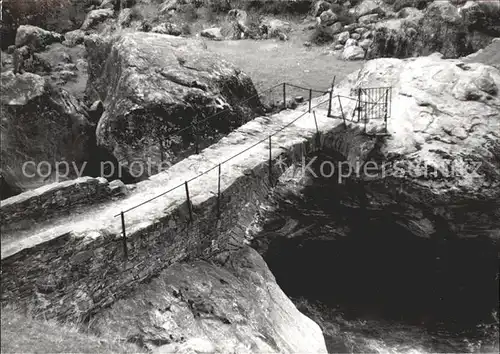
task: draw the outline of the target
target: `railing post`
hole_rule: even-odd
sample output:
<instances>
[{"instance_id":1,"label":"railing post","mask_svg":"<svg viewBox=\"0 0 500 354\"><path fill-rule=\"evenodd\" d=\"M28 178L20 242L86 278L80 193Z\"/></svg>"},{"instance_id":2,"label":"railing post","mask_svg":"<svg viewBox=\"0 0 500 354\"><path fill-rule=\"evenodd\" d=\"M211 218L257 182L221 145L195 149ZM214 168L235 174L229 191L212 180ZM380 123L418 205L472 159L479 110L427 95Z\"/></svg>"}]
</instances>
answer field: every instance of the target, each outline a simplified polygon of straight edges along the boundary
<instances>
[{"instance_id":1,"label":"railing post","mask_svg":"<svg viewBox=\"0 0 500 354\"><path fill-rule=\"evenodd\" d=\"M221 214L220 208L221 190L221 164L219 164L218 167L218 185L217 204L217 217L220 218Z\"/></svg>"},{"instance_id":2,"label":"railing post","mask_svg":"<svg viewBox=\"0 0 500 354\"><path fill-rule=\"evenodd\" d=\"M269 136L269 182L271 187L273 186L272 175L272 145L271 136Z\"/></svg>"},{"instance_id":3,"label":"railing post","mask_svg":"<svg viewBox=\"0 0 500 354\"><path fill-rule=\"evenodd\" d=\"M312 97L312 89L309 89L309 107L308 112L311 113Z\"/></svg>"},{"instance_id":4,"label":"railing post","mask_svg":"<svg viewBox=\"0 0 500 354\"><path fill-rule=\"evenodd\" d=\"M329 95L329 101L328 112L327 116L329 117L331 116L332 102L334 86L335 82L336 76L334 76L330 90Z\"/></svg>"},{"instance_id":5,"label":"railing post","mask_svg":"<svg viewBox=\"0 0 500 354\"><path fill-rule=\"evenodd\" d=\"M122 232L122 239L124 252L124 256L125 260L128 260L128 253L126 237L125 220L124 216L124 212L122 210L121 214Z\"/></svg>"},{"instance_id":6,"label":"railing post","mask_svg":"<svg viewBox=\"0 0 500 354\"><path fill-rule=\"evenodd\" d=\"M361 110L361 88L359 88L358 91L358 105L357 105L358 110L357 114L358 112L358 118L357 122L359 123L360 122Z\"/></svg>"},{"instance_id":7,"label":"railing post","mask_svg":"<svg viewBox=\"0 0 500 354\"><path fill-rule=\"evenodd\" d=\"M343 109L343 106L342 105L340 96L338 94L337 98L338 97L339 104L343 120L345 128L346 126L347 128L346 120Z\"/></svg>"},{"instance_id":8,"label":"railing post","mask_svg":"<svg viewBox=\"0 0 500 354\"><path fill-rule=\"evenodd\" d=\"M193 220L192 207L190 199L188 186L188 182L186 180L185 184L185 188L187 200L188 208L189 212L190 222L194 221Z\"/></svg>"},{"instance_id":9,"label":"railing post","mask_svg":"<svg viewBox=\"0 0 500 354\"><path fill-rule=\"evenodd\" d=\"M320 149L320 135L318 126L317 122L316 113L317 112L313 111L314 121L315 121L316 133L315 141L316 143L316 147L319 151Z\"/></svg>"},{"instance_id":10,"label":"railing post","mask_svg":"<svg viewBox=\"0 0 500 354\"><path fill-rule=\"evenodd\" d=\"M286 109L287 108L286 99L286 83L283 83L283 109Z\"/></svg>"}]
</instances>

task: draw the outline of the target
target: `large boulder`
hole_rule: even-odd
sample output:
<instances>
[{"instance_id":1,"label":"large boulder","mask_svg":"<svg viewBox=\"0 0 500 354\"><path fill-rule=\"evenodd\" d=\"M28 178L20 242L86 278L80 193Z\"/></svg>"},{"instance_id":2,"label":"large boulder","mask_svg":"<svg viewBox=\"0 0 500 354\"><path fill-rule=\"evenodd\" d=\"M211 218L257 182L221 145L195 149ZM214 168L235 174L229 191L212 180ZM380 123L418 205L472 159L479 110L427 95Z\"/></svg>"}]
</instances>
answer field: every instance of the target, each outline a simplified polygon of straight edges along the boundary
<instances>
[{"instance_id":1,"label":"large boulder","mask_svg":"<svg viewBox=\"0 0 500 354\"><path fill-rule=\"evenodd\" d=\"M358 4L350 10L350 12L359 18L360 17L371 14L377 14L382 15L386 13L383 9L383 2L380 0L364 0Z\"/></svg>"},{"instance_id":2,"label":"large boulder","mask_svg":"<svg viewBox=\"0 0 500 354\"><path fill-rule=\"evenodd\" d=\"M325 26L329 26L337 22L338 17L330 8L329 10L322 12L319 17L320 21L320 24Z\"/></svg>"},{"instance_id":3,"label":"large boulder","mask_svg":"<svg viewBox=\"0 0 500 354\"><path fill-rule=\"evenodd\" d=\"M201 36L209 39L216 40L222 40L225 38L224 37L221 32L221 28L217 27L213 28L204 29L202 32L201 30L200 34Z\"/></svg>"},{"instance_id":4,"label":"large boulder","mask_svg":"<svg viewBox=\"0 0 500 354\"><path fill-rule=\"evenodd\" d=\"M402 19L392 19L378 24L374 37L375 46L372 55L376 57L385 56L397 57L401 58L422 55L426 55L436 52L440 52L447 58L457 58L475 52L488 44L494 36L500 35L500 27L492 25L497 22L500 10L486 10L478 13L480 7L470 4L463 11L445 0L431 3L421 15L409 16Z\"/></svg>"},{"instance_id":5,"label":"large boulder","mask_svg":"<svg viewBox=\"0 0 500 354\"><path fill-rule=\"evenodd\" d=\"M104 103L105 111L99 122L97 129L97 142L115 155L124 166L132 169L138 178L142 167L153 164L153 171L162 162L175 162L193 152L197 140L202 148L254 116L254 111L260 109L261 105L251 79L238 69L207 49L203 42L174 36L135 32L127 33L104 39L96 35L86 37L85 45L89 54L89 78L87 86L87 95L92 101L100 100ZM196 121L200 121L196 133L191 126Z\"/></svg>"},{"instance_id":6,"label":"large boulder","mask_svg":"<svg viewBox=\"0 0 500 354\"><path fill-rule=\"evenodd\" d=\"M79 28L82 24L84 20L89 7L98 4L99 0L25 0L21 1L3 1L2 14L3 16L0 22L0 33L1 39L0 43L3 51L10 45L14 44L17 28L22 25L30 25L40 27L52 32L63 33Z\"/></svg>"},{"instance_id":7,"label":"large boulder","mask_svg":"<svg viewBox=\"0 0 500 354\"><path fill-rule=\"evenodd\" d=\"M22 47L26 45L31 47L35 51L39 50L43 50L47 45L58 42L62 42L65 38L63 36L57 33L45 30L41 28L35 26L27 25L21 25L17 30L15 42L16 47Z\"/></svg>"},{"instance_id":8,"label":"large boulder","mask_svg":"<svg viewBox=\"0 0 500 354\"><path fill-rule=\"evenodd\" d=\"M96 316L92 326L100 333L112 333L113 337L125 341L139 342L154 353L245 353L249 351L256 353L328 353L320 327L300 312L278 286L273 275L260 255L253 249L246 247L224 257L223 266L203 261L196 261L174 265L164 271L152 281L134 292L133 296L119 301Z\"/></svg>"},{"instance_id":9,"label":"large boulder","mask_svg":"<svg viewBox=\"0 0 500 354\"><path fill-rule=\"evenodd\" d=\"M365 182L370 208L390 211L390 205L398 205L398 222L416 235L428 237L435 232L444 232L443 228L457 237L485 236L500 239L500 107L500 71L490 66L477 63L465 63L460 60L444 60L441 55L434 55L406 60L392 59L380 59L369 61L362 70L355 73L337 86L339 91L362 87L393 87L391 113L388 122L388 131L391 135L378 150L376 160L379 167L383 162L385 169ZM369 122L367 132L382 122L375 119Z\"/></svg>"},{"instance_id":10,"label":"large boulder","mask_svg":"<svg viewBox=\"0 0 500 354\"><path fill-rule=\"evenodd\" d=\"M324 0L319 0L314 3L311 10L313 16L316 17L320 16L321 13L330 9L331 8L331 4L328 2Z\"/></svg>"},{"instance_id":11,"label":"large boulder","mask_svg":"<svg viewBox=\"0 0 500 354\"><path fill-rule=\"evenodd\" d=\"M266 17L262 19L260 26L260 32L267 38L280 38L280 36L287 35L291 30L291 24L288 22L273 18Z\"/></svg>"},{"instance_id":12,"label":"large boulder","mask_svg":"<svg viewBox=\"0 0 500 354\"><path fill-rule=\"evenodd\" d=\"M349 45L348 47L347 43L342 54L342 58L345 60L363 60L365 56L365 51L360 46L356 45Z\"/></svg>"},{"instance_id":13,"label":"large boulder","mask_svg":"<svg viewBox=\"0 0 500 354\"><path fill-rule=\"evenodd\" d=\"M94 29L100 24L104 22L109 19L113 18L115 12L111 9L104 8L106 9L101 9L93 10L88 13L86 18L84 22L81 27L81 30L87 31L88 30Z\"/></svg>"},{"instance_id":14,"label":"large boulder","mask_svg":"<svg viewBox=\"0 0 500 354\"><path fill-rule=\"evenodd\" d=\"M500 70L500 38L495 38L490 45L485 48L464 58L464 61L468 62L472 62L481 63L492 66L499 70Z\"/></svg>"},{"instance_id":15,"label":"large boulder","mask_svg":"<svg viewBox=\"0 0 500 354\"><path fill-rule=\"evenodd\" d=\"M89 161L93 143L92 138L93 130L88 121L86 113L79 101L66 92L52 87L48 83L43 77L30 73L13 75L12 71L2 73L1 98L1 105L3 116L1 135L2 144L1 149L2 156L0 168L4 171L8 172L11 180L24 190L38 187L54 180L56 172L56 163L66 161L70 167L66 177L65 166L61 167L59 178L70 178L78 176L78 170L84 171Z\"/></svg>"}]
</instances>

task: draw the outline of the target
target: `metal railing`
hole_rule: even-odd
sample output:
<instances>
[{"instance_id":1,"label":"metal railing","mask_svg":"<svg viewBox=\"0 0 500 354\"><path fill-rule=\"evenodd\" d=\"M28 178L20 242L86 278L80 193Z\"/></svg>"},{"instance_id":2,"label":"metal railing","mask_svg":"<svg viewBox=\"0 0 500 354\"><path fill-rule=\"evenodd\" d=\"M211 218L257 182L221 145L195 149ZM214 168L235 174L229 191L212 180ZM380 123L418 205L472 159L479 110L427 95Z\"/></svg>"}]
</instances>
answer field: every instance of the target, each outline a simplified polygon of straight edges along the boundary
<instances>
[{"instance_id":1,"label":"metal railing","mask_svg":"<svg viewBox=\"0 0 500 354\"><path fill-rule=\"evenodd\" d=\"M271 138L290 126L303 117L313 112L316 130L316 136L319 137L319 131L315 113L313 109L329 102L331 97L326 98L313 106L309 104L309 109L305 112L302 113L291 121L268 135L267 137L256 142L250 146L226 159L203 172L171 188L134 206L113 216L116 217L121 217L124 252L125 257L127 258L126 233L125 214L157 199L180 188L184 187L186 195L186 200L188 205L189 217L189 222L193 222L194 218L189 189L189 183L217 169L218 171L217 198L217 217L220 218L221 214L221 199L222 195L221 190L221 174L222 166L232 160L255 147L265 142L269 144L269 182L272 187L272 140Z\"/></svg>"}]
</instances>

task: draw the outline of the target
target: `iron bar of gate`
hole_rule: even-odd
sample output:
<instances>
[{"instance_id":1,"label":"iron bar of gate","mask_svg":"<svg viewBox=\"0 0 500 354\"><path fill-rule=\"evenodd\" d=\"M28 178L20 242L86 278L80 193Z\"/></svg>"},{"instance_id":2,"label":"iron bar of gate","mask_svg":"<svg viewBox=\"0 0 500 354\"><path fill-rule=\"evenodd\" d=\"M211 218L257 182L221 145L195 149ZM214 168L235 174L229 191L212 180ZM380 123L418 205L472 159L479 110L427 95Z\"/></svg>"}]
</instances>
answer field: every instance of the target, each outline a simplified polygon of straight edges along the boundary
<instances>
[{"instance_id":1,"label":"iron bar of gate","mask_svg":"<svg viewBox=\"0 0 500 354\"><path fill-rule=\"evenodd\" d=\"M127 260L128 258L128 253L126 237L126 233L125 222L124 213L122 210L121 214L122 232L122 238L124 254L124 259Z\"/></svg>"},{"instance_id":2,"label":"iron bar of gate","mask_svg":"<svg viewBox=\"0 0 500 354\"><path fill-rule=\"evenodd\" d=\"M219 164L218 167L218 185L217 204L217 215L219 219L221 215L220 207L221 191L221 164Z\"/></svg>"},{"instance_id":3,"label":"iron bar of gate","mask_svg":"<svg viewBox=\"0 0 500 354\"><path fill-rule=\"evenodd\" d=\"M327 116L330 117L331 115L332 103L333 93L336 76L335 75L332 81L331 87L329 91L329 100L328 111Z\"/></svg>"},{"instance_id":4,"label":"iron bar of gate","mask_svg":"<svg viewBox=\"0 0 500 354\"><path fill-rule=\"evenodd\" d=\"M358 117L357 121L358 123L360 122L361 110L361 90L363 89L359 88L358 91L358 102L357 106L358 112L357 111Z\"/></svg>"},{"instance_id":5,"label":"iron bar of gate","mask_svg":"<svg viewBox=\"0 0 500 354\"><path fill-rule=\"evenodd\" d=\"M314 111L313 110L313 114L316 130L316 138L315 136L316 147L319 151L320 148L320 134L317 122L316 116L316 112Z\"/></svg>"},{"instance_id":6,"label":"iron bar of gate","mask_svg":"<svg viewBox=\"0 0 500 354\"><path fill-rule=\"evenodd\" d=\"M309 89L309 105L308 112L311 113L312 96L312 89Z\"/></svg>"},{"instance_id":7,"label":"iron bar of gate","mask_svg":"<svg viewBox=\"0 0 500 354\"><path fill-rule=\"evenodd\" d=\"M186 180L185 184L185 188L187 200L188 207L189 213L190 222L194 221L193 220L193 216L192 207L190 199L189 191L188 187L188 183Z\"/></svg>"},{"instance_id":8,"label":"iron bar of gate","mask_svg":"<svg viewBox=\"0 0 500 354\"><path fill-rule=\"evenodd\" d=\"M386 89L385 100L385 111L384 120L385 130L386 134L388 132L387 125L388 112L389 106L388 108L389 100L388 101L389 93L389 89Z\"/></svg>"},{"instance_id":9,"label":"iron bar of gate","mask_svg":"<svg viewBox=\"0 0 500 354\"><path fill-rule=\"evenodd\" d=\"M272 145L271 136L269 136L269 182L271 187L273 186L272 175Z\"/></svg>"},{"instance_id":10,"label":"iron bar of gate","mask_svg":"<svg viewBox=\"0 0 500 354\"><path fill-rule=\"evenodd\" d=\"M287 108L286 101L286 83L283 83L283 109L286 109Z\"/></svg>"}]
</instances>

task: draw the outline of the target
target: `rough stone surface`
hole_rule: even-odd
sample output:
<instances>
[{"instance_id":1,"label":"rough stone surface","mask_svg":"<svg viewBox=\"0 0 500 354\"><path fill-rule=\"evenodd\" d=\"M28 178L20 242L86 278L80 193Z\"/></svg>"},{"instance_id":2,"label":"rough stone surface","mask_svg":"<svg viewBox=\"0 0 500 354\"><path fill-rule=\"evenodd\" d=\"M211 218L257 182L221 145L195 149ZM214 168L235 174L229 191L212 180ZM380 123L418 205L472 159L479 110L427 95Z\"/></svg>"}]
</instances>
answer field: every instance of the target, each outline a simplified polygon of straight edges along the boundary
<instances>
[{"instance_id":1,"label":"rough stone surface","mask_svg":"<svg viewBox=\"0 0 500 354\"><path fill-rule=\"evenodd\" d=\"M320 16L319 15L320 23L320 24L325 26L329 26L333 24L337 21L338 17L330 8L329 10L322 12Z\"/></svg>"},{"instance_id":2,"label":"rough stone surface","mask_svg":"<svg viewBox=\"0 0 500 354\"><path fill-rule=\"evenodd\" d=\"M354 46L358 45L357 44L357 40L352 38L349 38L345 43L345 47Z\"/></svg>"},{"instance_id":3,"label":"rough stone surface","mask_svg":"<svg viewBox=\"0 0 500 354\"><path fill-rule=\"evenodd\" d=\"M469 62L473 62L480 63L492 66L500 70L500 38L497 38L492 41L492 43L485 48L479 51L464 58L464 61Z\"/></svg>"},{"instance_id":4,"label":"rough stone surface","mask_svg":"<svg viewBox=\"0 0 500 354\"><path fill-rule=\"evenodd\" d=\"M484 236L496 239L500 238L500 158L500 99L497 90L500 84L500 72L492 67L475 63L466 64L459 60L443 60L439 54L404 61L396 59L382 59L369 61L362 70L349 77L339 88L393 86L393 99L388 129L391 136L381 148L379 159L388 163L389 168L385 178L376 178L370 183L368 197L374 209L385 208L396 204L406 210L402 212L405 227L417 235L428 237L440 226L438 219L444 220L445 227L457 237L469 237ZM398 167L403 167L404 173L395 173Z\"/></svg>"},{"instance_id":5,"label":"rough stone surface","mask_svg":"<svg viewBox=\"0 0 500 354\"><path fill-rule=\"evenodd\" d=\"M350 11L358 17L360 17L372 14L383 14L384 12L381 6L382 2L378 0L364 0L361 2L353 8Z\"/></svg>"},{"instance_id":6,"label":"rough stone surface","mask_svg":"<svg viewBox=\"0 0 500 354\"><path fill-rule=\"evenodd\" d=\"M156 26L152 28L151 32L156 33L169 35L176 36L180 36L182 33L181 29L177 26L173 24L168 23L163 23L161 24Z\"/></svg>"},{"instance_id":7,"label":"rough stone surface","mask_svg":"<svg viewBox=\"0 0 500 354\"><path fill-rule=\"evenodd\" d=\"M337 39L339 43L344 44L350 37L350 33L347 31L345 31L339 34Z\"/></svg>"},{"instance_id":8,"label":"rough stone surface","mask_svg":"<svg viewBox=\"0 0 500 354\"><path fill-rule=\"evenodd\" d=\"M55 165L42 161L59 162L64 160L70 165L68 177L74 176L77 170L82 168L84 161L88 161L92 145L90 137L92 132L86 113L80 102L67 92L51 86L43 77L30 73L14 75L11 70L1 74L1 105L3 117L1 136L1 169L10 172L19 185L26 189L36 188L51 181L55 174ZM61 167L61 179L65 174L65 167Z\"/></svg>"},{"instance_id":9,"label":"rough stone surface","mask_svg":"<svg viewBox=\"0 0 500 354\"><path fill-rule=\"evenodd\" d=\"M111 9L103 8L105 9L99 9L90 11L87 15L87 17L85 21L81 26L81 30L87 31L88 30L95 29L98 25L111 18L114 16L114 11Z\"/></svg>"},{"instance_id":10,"label":"rough stone surface","mask_svg":"<svg viewBox=\"0 0 500 354\"><path fill-rule=\"evenodd\" d=\"M291 23L287 22L277 19L268 17L265 17L261 22L260 26L260 30L265 38L280 38L280 36L286 35L291 32Z\"/></svg>"},{"instance_id":11,"label":"rough stone surface","mask_svg":"<svg viewBox=\"0 0 500 354\"><path fill-rule=\"evenodd\" d=\"M16 47L21 47L26 45L31 47L34 51L42 50L48 45L57 42L62 42L64 37L61 35L55 32L48 31L38 27L29 25L21 25L17 30L15 42Z\"/></svg>"},{"instance_id":12,"label":"rough stone surface","mask_svg":"<svg viewBox=\"0 0 500 354\"><path fill-rule=\"evenodd\" d=\"M371 39L364 39L359 42L359 46L365 50L368 50L373 42Z\"/></svg>"},{"instance_id":13,"label":"rough stone surface","mask_svg":"<svg viewBox=\"0 0 500 354\"><path fill-rule=\"evenodd\" d=\"M153 169L164 161L175 162L193 152L196 139L192 128L188 128L195 119L200 121L224 110L230 110L225 114L221 114L200 125L197 133L204 136L203 142L207 145L254 116L254 111L261 108L257 93L249 77L214 53L206 50L203 42L172 36L147 33L128 33L107 39L94 36L86 38L86 45L89 56L89 79L87 85L87 94L91 99L100 100L104 103L105 111L99 122L97 133L98 144L112 152L125 168L130 167L136 177L148 172L140 167L139 161L146 167L154 164ZM237 104L246 99L245 104Z\"/></svg>"},{"instance_id":14,"label":"rough stone surface","mask_svg":"<svg viewBox=\"0 0 500 354\"><path fill-rule=\"evenodd\" d=\"M346 45L344 49L342 54L342 58L345 60L360 60L364 59L365 55L365 51L360 47L356 45L352 45L348 46Z\"/></svg>"},{"instance_id":15,"label":"rough stone surface","mask_svg":"<svg viewBox=\"0 0 500 354\"><path fill-rule=\"evenodd\" d=\"M436 52L442 53L445 58L458 58L472 53L486 46L491 41L492 37L500 35L500 24L498 24L499 8L489 3L481 4L487 7L491 5L494 7L487 11L482 11L479 17L475 15L471 5L470 11L463 11L447 1L435 1L428 5L421 15L409 16L377 23L377 28L375 32L373 56L386 56L402 58L430 54Z\"/></svg>"},{"instance_id":16,"label":"rough stone surface","mask_svg":"<svg viewBox=\"0 0 500 354\"><path fill-rule=\"evenodd\" d=\"M224 38L221 32L221 28L219 27L217 27L215 28L204 29L200 34L202 37L208 38L214 40L223 40Z\"/></svg>"},{"instance_id":17,"label":"rough stone surface","mask_svg":"<svg viewBox=\"0 0 500 354\"><path fill-rule=\"evenodd\" d=\"M58 216L65 215L83 206L95 204L107 199L111 193L107 180L103 178L82 177L74 180L46 185L37 189L28 191L2 201L0 208L0 218L2 221L2 232L8 232L33 227L34 223L47 220Z\"/></svg>"},{"instance_id":18,"label":"rough stone surface","mask_svg":"<svg viewBox=\"0 0 500 354\"><path fill-rule=\"evenodd\" d=\"M130 299L121 300L94 318L94 330L106 332L111 332L115 338L126 341L131 340L139 341L156 353L218 352L223 353L243 353L250 350L255 353L326 353L325 343L319 326L311 320L300 313L277 285L274 277L261 257L255 250L247 247L225 255L214 265L205 261L196 261L174 265L163 272L151 282L137 290ZM166 343L159 346L154 343Z\"/></svg>"},{"instance_id":19,"label":"rough stone surface","mask_svg":"<svg viewBox=\"0 0 500 354\"><path fill-rule=\"evenodd\" d=\"M282 158L298 160L304 154L315 149L316 127L312 114L308 114L308 102L293 111L283 111L273 116L254 119L209 148L178 163L166 171L136 185L135 189L125 198L88 210L81 214L62 218L41 229L36 227L23 235L9 234L2 237L2 304L16 298L19 304L32 304L43 311L47 317L78 319L97 312L116 301L116 296L126 293L172 264L181 260L211 257L221 252L240 248L244 240L244 231L259 206L266 198L270 189L269 180L269 166L268 134L288 126L273 137L272 162ZM329 144L328 136L341 132L342 121L326 117L327 95L311 101L316 111L318 129L323 132L321 144ZM172 188L171 192L125 214L127 240L128 261L124 261L121 222L115 215ZM217 165L233 156L222 168L220 218L217 218L217 197L212 192L217 190L218 178ZM194 221L189 223L190 216L186 201L184 181L188 181ZM283 172L279 165L273 162L272 175L274 180ZM352 113L354 105L347 103L344 108L348 114ZM194 180L192 178L207 170L211 171ZM250 147L245 153L237 154Z\"/></svg>"},{"instance_id":20,"label":"rough stone surface","mask_svg":"<svg viewBox=\"0 0 500 354\"><path fill-rule=\"evenodd\" d=\"M370 15L365 15L359 18L358 21L361 24L367 24L377 22L379 19L379 15L377 14L368 14Z\"/></svg>"},{"instance_id":21,"label":"rough stone surface","mask_svg":"<svg viewBox=\"0 0 500 354\"><path fill-rule=\"evenodd\" d=\"M316 17L320 16L321 13L330 9L331 5L329 2L323 0L319 0L314 3L312 10L312 14L315 18Z\"/></svg>"},{"instance_id":22,"label":"rough stone surface","mask_svg":"<svg viewBox=\"0 0 500 354\"><path fill-rule=\"evenodd\" d=\"M65 40L64 40L63 44L69 47L73 47L77 45L85 43L84 42L85 32L81 30L73 30L75 31L66 32L64 36Z\"/></svg>"}]
</instances>

